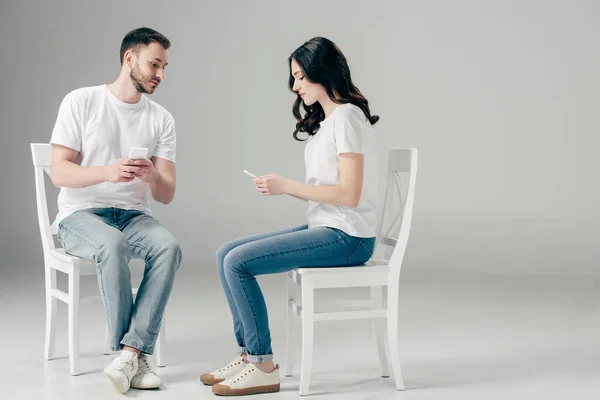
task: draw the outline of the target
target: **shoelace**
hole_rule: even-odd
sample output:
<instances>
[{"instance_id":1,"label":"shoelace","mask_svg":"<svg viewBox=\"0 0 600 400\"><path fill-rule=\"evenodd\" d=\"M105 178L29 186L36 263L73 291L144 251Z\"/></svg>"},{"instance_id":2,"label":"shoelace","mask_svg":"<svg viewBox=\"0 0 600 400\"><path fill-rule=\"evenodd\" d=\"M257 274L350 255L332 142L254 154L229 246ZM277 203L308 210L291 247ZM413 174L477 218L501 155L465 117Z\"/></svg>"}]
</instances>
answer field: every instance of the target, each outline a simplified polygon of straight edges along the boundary
<instances>
[{"instance_id":1,"label":"shoelace","mask_svg":"<svg viewBox=\"0 0 600 400\"><path fill-rule=\"evenodd\" d=\"M133 365L133 361L131 360L125 360L118 358L118 362L116 364L113 368L116 369L120 369L124 371L127 375L131 375L133 372L134 367Z\"/></svg>"},{"instance_id":2,"label":"shoelace","mask_svg":"<svg viewBox=\"0 0 600 400\"><path fill-rule=\"evenodd\" d=\"M255 368L253 364L247 364L244 368L234 375L228 378L223 382L221 383L226 384L237 383L243 379L256 369Z\"/></svg>"},{"instance_id":3,"label":"shoelace","mask_svg":"<svg viewBox=\"0 0 600 400\"><path fill-rule=\"evenodd\" d=\"M154 373L154 372L149 365L147 361L146 357L140 357L138 360L138 373L144 374L149 373Z\"/></svg>"},{"instance_id":4,"label":"shoelace","mask_svg":"<svg viewBox=\"0 0 600 400\"><path fill-rule=\"evenodd\" d=\"M243 361L238 359L238 360L233 361L229 364L222 368L217 371L218 372L222 372L227 370L242 363Z\"/></svg>"}]
</instances>

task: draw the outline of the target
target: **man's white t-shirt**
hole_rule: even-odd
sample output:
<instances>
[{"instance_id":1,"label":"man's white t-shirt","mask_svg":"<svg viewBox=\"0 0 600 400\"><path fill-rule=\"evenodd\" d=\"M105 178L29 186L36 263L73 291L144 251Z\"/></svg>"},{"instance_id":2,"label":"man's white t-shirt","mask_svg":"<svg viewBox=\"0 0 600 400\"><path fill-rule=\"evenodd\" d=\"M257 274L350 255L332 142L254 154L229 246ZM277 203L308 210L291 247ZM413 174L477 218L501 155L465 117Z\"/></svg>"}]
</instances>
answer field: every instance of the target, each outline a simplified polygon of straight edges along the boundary
<instances>
[{"instance_id":1,"label":"man's white t-shirt","mask_svg":"<svg viewBox=\"0 0 600 400\"><path fill-rule=\"evenodd\" d=\"M176 141L175 124L173 117L166 109L143 95L138 103L132 104L123 102L114 96L105 85L78 89L67 94L61 104L51 139L51 143L68 147L79 152L75 162L83 167L102 166L110 165L118 159L128 157L131 147L148 147L148 158L157 157L175 162ZM92 208L119 208L140 211L151 215L148 199L148 185L137 178L130 182L118 183L106 182L84 188L62 188L58 197L58 214L54 223L57 224L75 211Z\"/></svg>"},{"instance_id":2,"label":"man's white t-shirt","mask_svg":"<svg viewBox=\"0 0 600 400\"><path fill-rule=\"evenodd\" d=\"M306 183L314 185L340 185L339 157L340 153L359 153L364 155L364 170L362 191L357 208L338 205L326 204L310 201L307 216L309 227L325 226L339 229L352 236L366 238L375 236L377 223L378 187L378 170L377 153L374 129L361 109L353 104L348 103L339 105L327 118L320 123L320 127L316 134L309 137L305 149Z\"/></svg>"}]
</instances>

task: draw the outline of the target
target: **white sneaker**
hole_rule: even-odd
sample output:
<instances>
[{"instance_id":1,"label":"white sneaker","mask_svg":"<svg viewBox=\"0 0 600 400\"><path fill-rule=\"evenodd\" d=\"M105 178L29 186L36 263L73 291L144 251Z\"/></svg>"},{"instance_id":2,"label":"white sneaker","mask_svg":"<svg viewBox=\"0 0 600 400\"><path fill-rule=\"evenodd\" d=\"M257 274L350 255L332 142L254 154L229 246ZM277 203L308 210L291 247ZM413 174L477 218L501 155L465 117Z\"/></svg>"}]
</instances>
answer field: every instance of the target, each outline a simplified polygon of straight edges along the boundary
<instances>
[{"instance_id":1,"label":"white sneaker","mask_svg":"<svg viewBox=\"0 0 600 400\"><path fill-rule=\"evenodd\" d=\"M243 369L246 364L241 356L237 356L231 363L222 368L209 373L201 374L200 381L206 385L213 385L221 382L227 378L234 375Z\"/></svg>"},{"instance_id":2,"label":"white sneaker","mask_svg":"<svg viewBox=\"0 0 600 400\"><path fill-rule=\"evenodd\" d=\"M146 355L140 355L138 358L138 371L136 375L131 379L130 387L137 389L154 389L159 387L162 383L160 378L151 368L148 363Z\"/></svg>"},{"instance_id":3,"label":"white sneaker","mask_svg":"<svg viewBox=\"0 0 600 400\"><path fill-rule=\"evenodd\" d=\"M112 381L114 385L122 394L129 390L131 381L138 371L138 357L136 353L129 351L122 351L120 355L111 362L104 370L105 375Z\"/></svg>"},{"instance_id":4,"label":"white sneaker","mask_svg":"<svg viewBox=\"0 0 600 400\"><path fill-rule=\"evenodd\" d=\"M274 370L270 373L266 373L260 370L252 363L247 363L244 368L235 375L228 378L212 387L213 394L227 396L235 396L277 392L280 390L279 369L279 365L276 365Z\"/></svg>"}]
</instances>

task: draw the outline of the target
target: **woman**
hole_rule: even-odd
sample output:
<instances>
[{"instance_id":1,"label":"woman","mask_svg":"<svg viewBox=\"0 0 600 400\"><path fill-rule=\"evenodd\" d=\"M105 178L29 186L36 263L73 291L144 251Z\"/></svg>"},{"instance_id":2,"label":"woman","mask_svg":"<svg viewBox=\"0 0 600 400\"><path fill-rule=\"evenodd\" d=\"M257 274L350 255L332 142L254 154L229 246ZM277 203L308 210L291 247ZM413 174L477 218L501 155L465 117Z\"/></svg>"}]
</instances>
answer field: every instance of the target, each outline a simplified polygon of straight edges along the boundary
<instances>
[{"instance_id":1,"label":"woman","mask_svg":"<svg viewBox=\"0 0 600 400\"><path fill-rule=\"evenodd\" d=\"M265 196L286 194L308 201L307 224L302 226L276 232L259 234L225 243L217 252L217 263L221 280L233 317L235 333L239 348L238 356L227 366L201 377L202 382L213 387L213 392L222 395L242 395L280 391L278 366L274 366L266 306L262 293L255 278L258 275L285 272L300 267L313 267L352 266L364 264L373 255L375 240L377 191L377 160L373 126L380 117L371 114L367 101L352 82L349 68L345 57L334 43L325 38L318 37L310 40L294 51L288 60L290 69L289 88L298 95L292 109L297 122L293 137L298 141L306 140L305 155L306 183L297 182L275 174L264 175L254 179L256 189ZM302 133L308 138L299 138Z\"/></svg>"}]
</instances>

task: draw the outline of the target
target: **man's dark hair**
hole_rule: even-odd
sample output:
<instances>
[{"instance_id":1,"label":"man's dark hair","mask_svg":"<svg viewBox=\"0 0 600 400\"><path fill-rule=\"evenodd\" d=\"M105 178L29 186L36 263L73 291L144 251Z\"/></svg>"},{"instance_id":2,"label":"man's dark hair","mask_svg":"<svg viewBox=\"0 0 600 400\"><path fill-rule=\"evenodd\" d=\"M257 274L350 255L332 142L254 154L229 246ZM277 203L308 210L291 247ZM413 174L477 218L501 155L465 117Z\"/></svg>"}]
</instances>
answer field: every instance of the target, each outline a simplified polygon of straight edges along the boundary
<instances>
[{"instance_id":1,"label":"man's dark hair","mask_svg":"<svg viewBox=\"0 0 600 400\"><path fill-rule=\"evenodd\" d=\"M160 33L150 28L144 27L140 27L127 33L123 39L120 49L120 61L123 65L125 51L133 48L136 53L144 46L146 46L153 42L157 42L167 51L171 45L170 40Z\"/></svg>"}]
</instances>

